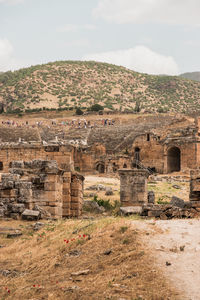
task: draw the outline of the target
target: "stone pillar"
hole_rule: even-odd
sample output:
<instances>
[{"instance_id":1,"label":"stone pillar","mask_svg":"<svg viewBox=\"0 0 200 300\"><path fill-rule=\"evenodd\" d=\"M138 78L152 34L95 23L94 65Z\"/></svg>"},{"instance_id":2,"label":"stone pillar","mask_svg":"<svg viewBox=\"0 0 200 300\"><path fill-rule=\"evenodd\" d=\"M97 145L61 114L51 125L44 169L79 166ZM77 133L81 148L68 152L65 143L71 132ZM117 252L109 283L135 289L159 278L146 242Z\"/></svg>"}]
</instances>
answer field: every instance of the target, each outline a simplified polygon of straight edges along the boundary
<instances>
[{"instance_id":1,"label":"stone pillar","mask_svg":"<svg viewBox=\"0 0 200 300\"><path fill-rule=\"evenodd\" d=\"M190 171L190 193L189 197L190 201L197 204L198 202L200 207L200 171L199 169L195 169Z\"/></svg>"},{"instance_id":2,"label":"stone pillar","mask_svg":"<svg viewBox=\"0 0 200 300\"><path fill-rule=\"evenodd\" d=\"M140 169L122 169L124 170L119 170L120 180L120 197L121 205L124 206L142 206L143 204L148 202L147 191L147 179L149 175L148 171Z\"/></svg>"}]
</instances>

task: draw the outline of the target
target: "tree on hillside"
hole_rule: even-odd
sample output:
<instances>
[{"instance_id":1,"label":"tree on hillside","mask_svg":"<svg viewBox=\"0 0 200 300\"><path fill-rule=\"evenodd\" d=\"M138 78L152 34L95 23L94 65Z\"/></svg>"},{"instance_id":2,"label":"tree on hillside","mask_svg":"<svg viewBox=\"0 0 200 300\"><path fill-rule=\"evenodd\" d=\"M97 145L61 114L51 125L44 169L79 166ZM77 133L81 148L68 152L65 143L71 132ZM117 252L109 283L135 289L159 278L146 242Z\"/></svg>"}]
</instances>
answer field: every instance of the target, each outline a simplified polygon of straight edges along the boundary
<instances>
[{"instance_id":1,"label":"tree on hillside","mask_svg":"<svg viewBox=\"0 0 200 300\"><path fill-rule=\"evenodd\" d=\"M77 108L76 109L76 115L82 115L83 113L83 112L79 107Z\"/></svg>"},{"instance_id":2,"label":"tree on hillside","mask_svg":"<svg viewBox=\"0 0 200 300\"><path fill-rule=\"evenodd\" d=\"M104 110L104 107L99 104L95 104L93 105L88 109L91 111L97 111Z\"/></svg>"}]
</instances>

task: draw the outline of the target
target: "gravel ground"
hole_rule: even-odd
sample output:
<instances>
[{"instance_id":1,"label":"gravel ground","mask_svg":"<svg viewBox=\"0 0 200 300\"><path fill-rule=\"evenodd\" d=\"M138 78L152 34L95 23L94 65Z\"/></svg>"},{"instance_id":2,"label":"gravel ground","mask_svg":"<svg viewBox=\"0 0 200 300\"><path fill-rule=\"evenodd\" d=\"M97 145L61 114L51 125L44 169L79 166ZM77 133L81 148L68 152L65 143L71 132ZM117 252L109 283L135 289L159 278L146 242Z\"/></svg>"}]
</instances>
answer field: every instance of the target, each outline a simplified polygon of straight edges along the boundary
<instances>
[{"instance_id":1,"label":"gravel ground","mask_svg":"<svg viewBox=\"0 0 200 300\"><path fill-rule=\"evenodd\" d=\"M144 241L147 242L147 246L155 258L155 264L161 269L163 274L180 293L183 294L180 298L182 300L200 300L200 219L183 220L177 219L175 220L170 220L164 221L160 220L136 221L132 221L133 226L136 227L140 230L145 231L145 236Z\"/></svg>"}]
</instances>

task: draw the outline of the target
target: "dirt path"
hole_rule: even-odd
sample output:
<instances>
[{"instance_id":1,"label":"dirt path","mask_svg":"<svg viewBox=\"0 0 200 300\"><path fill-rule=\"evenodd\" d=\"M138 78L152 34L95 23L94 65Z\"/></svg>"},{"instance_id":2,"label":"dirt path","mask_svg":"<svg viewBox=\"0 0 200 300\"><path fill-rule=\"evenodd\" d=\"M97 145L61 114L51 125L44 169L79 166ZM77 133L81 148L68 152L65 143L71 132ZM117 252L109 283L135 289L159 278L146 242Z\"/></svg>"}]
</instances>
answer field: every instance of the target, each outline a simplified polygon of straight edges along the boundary
<instances>
[{"instance_id":1,"label":"dirt path","mask_svg":"<svg viewBox=\"0 0 200 300\"><path fill-rule=\"evenodd\" d=\"M163 274L172 284L176 289L182 293L181 300L200 300L200 220L193 219L191 220L180 220L156 221L152 220L146 221L132 221L133 226L141 230L146 232L145 239L149 248L149 250L155 258L156 265L162 270ZM167 261L168 265L165 265Z\"/></svg>"}]
</instances>

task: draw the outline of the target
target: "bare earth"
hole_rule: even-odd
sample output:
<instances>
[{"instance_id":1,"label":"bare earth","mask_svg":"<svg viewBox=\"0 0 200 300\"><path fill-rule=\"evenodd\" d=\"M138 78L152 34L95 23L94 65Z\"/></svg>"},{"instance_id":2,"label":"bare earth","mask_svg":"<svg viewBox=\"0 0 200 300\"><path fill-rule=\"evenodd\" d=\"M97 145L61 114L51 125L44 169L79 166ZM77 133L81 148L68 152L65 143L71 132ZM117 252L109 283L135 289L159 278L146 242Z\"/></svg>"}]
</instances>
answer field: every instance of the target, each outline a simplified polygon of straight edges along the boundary
<instances>
[{"instance_id":1,"label":"bare earth","mask_svg":"<svg viewBox=\"0 0 200 300\"><path fill-rule=\"evenodd\" d=\"M181 295L179 299L184 300L196 300L200 299L200 219L183 220L169 220L165 221L161 220L136 221L132 221L133 226L141 230L146 232L145 239L149 248L149 252L155 257L155 263L161 270L163 274ZM172 264L167 266L166 263Z\"/></svg>"}]
</instances>

